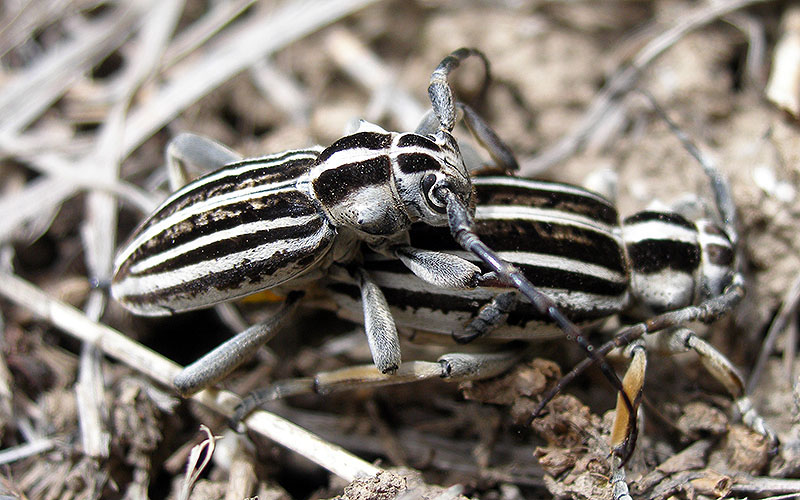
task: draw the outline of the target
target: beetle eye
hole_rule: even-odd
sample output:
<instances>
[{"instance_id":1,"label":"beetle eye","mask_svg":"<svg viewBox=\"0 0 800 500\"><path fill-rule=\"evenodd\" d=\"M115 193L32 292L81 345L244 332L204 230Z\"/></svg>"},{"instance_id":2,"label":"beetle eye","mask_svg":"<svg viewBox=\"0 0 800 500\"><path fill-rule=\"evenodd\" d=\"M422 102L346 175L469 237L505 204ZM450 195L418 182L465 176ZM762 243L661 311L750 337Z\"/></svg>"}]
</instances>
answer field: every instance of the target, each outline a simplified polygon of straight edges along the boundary
<instances>
[{"instance_id":1,"label":"beetle eye","mask_svg":"<svg viewBox=\"0 0 800 500\"><path fill-rule=\"evenodd\" d=\"M437 178L435 174L428 174L421 180L420 187L426 202L431 209L436 212L442 214L446 213L446 206L432 194L437 181Z\"/></svg>"}]
</instances>

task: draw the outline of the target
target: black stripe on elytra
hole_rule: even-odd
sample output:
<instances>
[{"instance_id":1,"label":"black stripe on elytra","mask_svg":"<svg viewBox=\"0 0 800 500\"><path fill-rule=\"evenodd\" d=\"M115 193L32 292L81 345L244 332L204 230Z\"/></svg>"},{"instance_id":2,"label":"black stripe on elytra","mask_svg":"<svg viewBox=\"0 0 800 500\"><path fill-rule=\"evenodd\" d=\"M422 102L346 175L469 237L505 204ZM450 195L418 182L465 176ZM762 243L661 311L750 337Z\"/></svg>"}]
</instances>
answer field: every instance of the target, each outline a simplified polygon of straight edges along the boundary
<instances>
[{"instance_id":1,"label":"black stripe on elytra","mask_svg":"<svg viewBox=\"0 0 800 500\"><path fill-rule=\"evenodd\" d=\"M325 205L331 206L341 201L366 186L377 185L387 183L391 178L391 166L388 154L380 154L371 159L347 164L334 168L322 171L318 177L312 181L313 187L318 200Z\"/></svg>"},{"instance_id":2,"label":"black stripe on elytra","mask_svg":"<svg viewBox=\"0 0 800 500\"><path fill-rule=\"evenodd\" d=\"M398 165L402 173L408 174L429 171L436 171L441 169L441 164L429 154L421 153L404 153L397 156Z\"/></svg>"},{"instance_id":3,"label":"black stripe on elytra","mask_svg":"<svg viewBox=\"0 0 800 500\"><path fill-rule=\"evenodd\" d=\"M260 246L282 240L299 240L315 235L326 222L320 217L307 223L293 226L266 229L217 240L164 261L139 273L130 271L131 276L147 275L165 272L205 262L216 260L227 256L253 249Z\"/></svg>"},{"instance_id":4,"label":"black stripe on elytra","mask_svg":"<svg viewBox=\"0 0 800 500\"><path fill-rule=\"evenodd\" d=\"M693 231L697 230L696 225L677 213L652 211L643 211L630 216L624 219L623 225L634 225L632 224L654 221L659 221L676 225Z\"/></svg>"},{"instance_id":5,"label":"black stripe on elytra","mask_svg":"<svg viewBox=\"0 0 800 500\"><path fill-rule=\"evenodd\" d=\"M568 224L546 222L519 218L521 219L478 219L475 223L476 234L494 251L519 251L552 255L599 265L619 273L626 273L626 264L622 247L612 235ZM452 251L461 249L446 229L416 224L410 230L410 245L424 249L442 251Z\"/></svg>"},{"instance_id":6,"label":"black stripe on elytra","mask_svg":"<svg viewBox=\"0 0 800 500\"><path fill-rule=\"evenodd\" d=\"M340 138L321 152L316 163L322 163L338 152L353 149L381 150L388 149L391 145L392 137L390 133L368 132L360 132Z\"/></svg>"},{"instance_id":7,"label":"black stripe on elytra","mask_svg":"<svg viewBox=\"0 0 800 500\"><path fill-rule=\"evenodd\" d=\"M439 146L433 141L422 135L411 133L400 134L396 145L401 148L406 147L418 147L433 151L434 152L440 152Z\"/></svg>"},{"instance_id":8,"label":"black stripe on elytra","mask_svg":"<svg viewBox=\"0 0 800 500\"><path fill-rule=\"evenodd\" d=\"M632 269L637 272L647 274L655 273L668 268L678 271L689 273L694 272L700 264L700 249L697 244L665 239L647 239L627 245L628 253L631 263Z\"/></svg>"},{"instance_id":9,"label":"black stripe on elytra","mask_svg":"<svg viewBox=\"0 0 800 500\"><path fill-rule=\"evenodd\" d=\"M263 186L267 192L270 184L296 180L308 172L314 160L310 158L304 158L287 161L281 164L257 167L255 162L253 168L237 174L230 174L213 181L205 183L203 179L214 174L213 172L196 180L197 187L183 193L180 197L172 199L158 209L142 226L137 232L140 232L153 224L170 216L178 211L220 195L258 186ZM223 169L231 168L227 166Z\"/></svg>"},{"instance_id":10,"label":"black stripe on elytra","mask_svg":"<svg viewBox=\"0 0 800 500\"><path fill-rule=\"evenodd\" d=\"M245 260L234 268L216 273L205 275L197 279L138 295L129 295L124 297L125 301L132 304L147 305L156 305L167 304L182 299L192 300L212 288L229 293L231 298L249 294L281 284L277 283L259 289L258 284L280 271L293 268L298 273L312 265L325 255L332 242L332 237L327 237L318 242L315 246L296 250L279 252L272 255L269 259L254 261ZM235 291L241 288L246 281L250 284L247 290L237 295Z\"/></svg>"},{"instance_id":11,"label":"black stripe on elytra","mask_svg":"<svg viewBox=\"0 0 800 500\"><path fill-rule=\"evenodd\" d=\"M477 205L518 205L528 207L558 210L567 213L581 215L614 227L620 223L617 210L610 202L600 199L595 195L583 195L542 188L540 183L530 183L530 185L521 185L495 184L483 182L475 184ZM575 189L573 185L568 188Z\"/></svg>"},{"instance_id":12,"label":"black stripe on elytra","mask_svg":"<svg viewBox=\"0 0 800 500\"><path fill-rule=\"evenodd\" d=\"M244 200L236 201L213 210L195 214L168 228L146 241L131 254L120 269L121 274L133 264L151 256L208 235L249 223L262 222L288 217L299 217L317 214L318 210L315 204L304 194L297 191L284 191L286 192L269 193Z\"/></svg>"}]
</instances>

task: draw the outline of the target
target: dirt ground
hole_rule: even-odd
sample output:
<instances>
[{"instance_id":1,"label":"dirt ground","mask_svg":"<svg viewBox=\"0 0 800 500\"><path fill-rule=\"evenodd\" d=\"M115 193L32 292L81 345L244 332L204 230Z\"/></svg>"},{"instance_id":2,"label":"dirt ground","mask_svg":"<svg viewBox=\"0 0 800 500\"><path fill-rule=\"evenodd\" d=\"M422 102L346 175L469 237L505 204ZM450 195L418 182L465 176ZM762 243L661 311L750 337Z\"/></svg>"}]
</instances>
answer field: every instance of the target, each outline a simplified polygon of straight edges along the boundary
<instances>
[{"instance_id":1,"label":"dirt ground","mask_svg":"<svg viewBox=\"0 0 800 500\"><path fill-rule=\"evenodd\" d=\"M614 177L619 212L627 216L658 202L669 206L696 199L713 208L713 196L703 171L640 90L651 96L729 180L738 212L739 245L748 295L733 314L700 331L750 380L758 365L758 378L749 389L754 406L781 440L777 451L740 421L723 386L710 377L694 355L650 356L638 446L626 470L633 498L795 498L800 488L800 385L797 350L796 283L800 274L800 128L800 9L791 2L573 1L309 1L251 2L39 0L0 6L0 214L0 318L3 333L0 366L0 492L13 498L249 498L436 499L611 498L608 442L616 395L598 371L590 370L551 403L545 416L530 423L530 414L544 391L583 357L566 341L543 342L511 372L486 382L447 384L440 381L293 398L269 404L267 410L352 453L332 452L333 474L316 464L326 460L320 451L294 452L254 431L240 438L227 427L227 415L175 395L156 355L116 347L91 325L107 325L179 364L188 364L244 326L266 318L276 306L253 300L238 304L231 320L209 310L158 319L136 318L105 296L115 250L166 194L163 153L168 140L185 130L212 137L248 157L337 140L356 117L392 130L411 131L429 106L426 91L431 71L446 54L461 46L480 48L491 61L492 85L479 97L482 66L468 61L452 76L458 97L472 104L519 157L522 175L596 187ZM370 361L361 327L307 305L281 334L220 386L241 396L272 381ZM195 479L185 474L194 446L203 441L202 423L218 436L212 459ZM443 349L408 344L403 359L434 359ZM786 321L759 363L766 336L776 318ZM380 475L354 479L358 471L378 469ZM469 133L459 126L457 136L469 144ZM98 350L81 343L89 335Z\"/></svg>"}]
</instances>

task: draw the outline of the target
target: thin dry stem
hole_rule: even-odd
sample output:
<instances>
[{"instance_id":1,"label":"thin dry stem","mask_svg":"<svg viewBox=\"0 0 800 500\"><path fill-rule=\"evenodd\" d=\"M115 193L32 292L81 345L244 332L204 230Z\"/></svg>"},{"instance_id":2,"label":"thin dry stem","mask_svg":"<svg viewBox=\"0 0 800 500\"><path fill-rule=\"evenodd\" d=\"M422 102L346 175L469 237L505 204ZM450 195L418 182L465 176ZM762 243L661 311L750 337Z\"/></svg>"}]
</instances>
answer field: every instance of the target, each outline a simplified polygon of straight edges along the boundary
<instances>
[{"instance_id":1,"label":"thin dry stem","mask_svg":"<svg viewBox=\"0 0 800 500\"><path fill-rule=\"evenodd\" d=\"M123 2L121 7L89 25L84 27L81 36L77 36L63 46L54 48L36 64L5 84L0 91L0 147L14 142L14 136L38 117L73 84L87 71L115 48L121 44L138 18L137 11L131 4Z\"/></svg>"},{"instance_id":2,"label":"thin dry stem","mask_svg":"<svg viewBox=\"0 0 800 500\"><path fill-rule=\"evenodd\" d=\"M290 2L268 15L262 15L248 21L246 25L240 26L234 36L205 46L205 53L191 65L184 67L130 115L122 148L124 156L129 154L147 138L194 102L235 75L290 43L377 0L347 0L336 2L310 0L299 2Z\"/></svg>"},{"instance_id":3,"label":"thin dry stem","mask_svg":"<svg viewBox=\"0 0 800 500\"><path fill-rule=\"evenodd\" d=\"M395 73L389 68L350 31L342 26L329 30L326 40L325 46L331 59L354 80L372 93L372 100L379 103L379 108L385 108L389 115L396 120L402 130L414 130L426 111L426 107L421 105L411 94L397 86Z\"/></svg>"},{"instance_id":4,"label":"thin dry stem","mask_svg":"<svg viewBox=\"0 0 800 500\"><path fill-rule=\"evenodd\" d=\"M798 275L790 288L787 292L775 317L770 326L767 334L762 344L758 359L754 367L747 385L747 392L753 393L766 366L769 356L772 354L775 343L779 334L785 330L787 326L794 316L800 303L800 275ZM791 376L788 381L791 383Z\"/></svg>"}]
</instances>

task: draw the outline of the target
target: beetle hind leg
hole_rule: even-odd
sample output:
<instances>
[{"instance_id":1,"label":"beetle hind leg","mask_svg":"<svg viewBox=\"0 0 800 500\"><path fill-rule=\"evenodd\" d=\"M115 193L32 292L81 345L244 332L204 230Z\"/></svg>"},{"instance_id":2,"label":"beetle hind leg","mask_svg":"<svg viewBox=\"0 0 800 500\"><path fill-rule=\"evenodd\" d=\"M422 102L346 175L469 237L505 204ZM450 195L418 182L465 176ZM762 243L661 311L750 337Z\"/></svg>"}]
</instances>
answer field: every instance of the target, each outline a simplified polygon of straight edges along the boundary
<instances>
[{"instance_id":1,"label":"beetle hind leg","mask_svg":"<svg viewBox=\"0 0 800 500\"><path fill-rule=\"evenodd\" d=\"M665 342L669 351L673 353L678 353L692 350L697 354L706 371L724 386L730 397L744 425L768 440L771 450L776 450L779 442L776 434L756 410L746 391L743 378L727 357L694 332L686 328L679 328L674 331Z\"/></svg>"}]
</instances>

